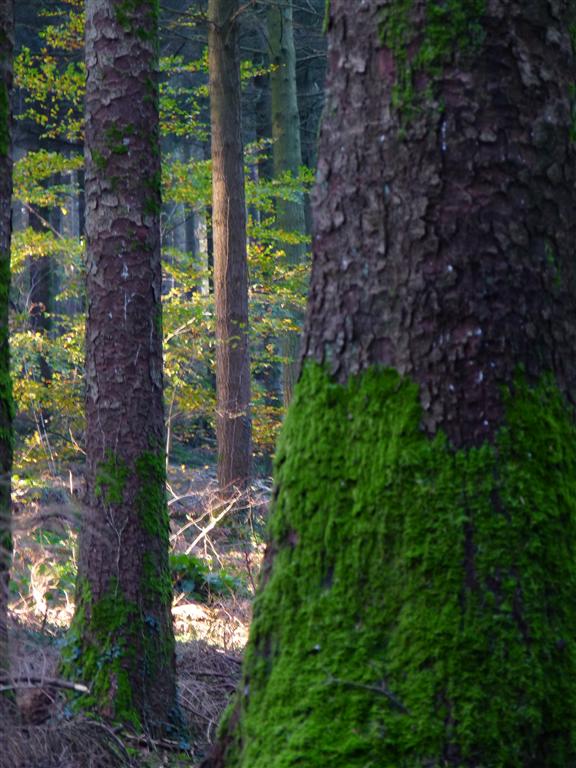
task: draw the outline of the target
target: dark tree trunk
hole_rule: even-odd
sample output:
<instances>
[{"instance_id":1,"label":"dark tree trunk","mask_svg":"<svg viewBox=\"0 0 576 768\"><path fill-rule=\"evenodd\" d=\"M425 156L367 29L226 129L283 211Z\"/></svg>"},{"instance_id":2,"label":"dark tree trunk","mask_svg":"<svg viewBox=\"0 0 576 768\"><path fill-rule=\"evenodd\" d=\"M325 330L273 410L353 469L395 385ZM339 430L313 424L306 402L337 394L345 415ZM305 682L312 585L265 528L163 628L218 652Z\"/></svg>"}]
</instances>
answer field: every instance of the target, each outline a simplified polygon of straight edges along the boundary
<instances>
[{"instance_id":1,"label":"dark tree trunk","mask_svg":"<svg viewBox=\"0 0 576 768\"><path fill-rule=\"evenodd\" d=\"M221 491L228 494L235 487L244 487L249 480L251 469L250 367L248 340L248 279L246 245L246 224L241 117L240 67L236 13L238 9L238 0L209 0L209 63L213 191L212 212L214 256L214 286L216 306L216 360L218 479Z\"/></svg>"},{"instance_id":2,"label":"dark tree trunk","mask_svg":"<svg viewBox=\"0 0 576 768\"><path fill-rule=\"evenodd\" d=\"M518 0L464 0L447 3L330 0L329 79L315 199L314 265L305 336L304 366L278 447L271 538L239 693L210 766L340 768L361 766L559 768L576 765L576 610L574 606L576 538L575 318L576 164L572 110L576 69L570 31L574 26L574 4Z\"/></svg>"},{"instance_id":3,"label":"dark tree trunk","mask_svg":"<svg viewBox=\"0 0 576 768\"><path fill-rule=\"evenodd\" d=\"M102 713L153 732L168 732L176 726L174 644L171 616L171 585L168 567L168 521L165 497L165 445L161 349L160 174L157 96L157 10L153 0L135 4L117 0L88 0L86 8L86 55L87 59L86 134L87 329L86 350L86 432L88 504L81 532L77 604L71 637L78 644L66 662L71 672L91 683L95 707Z\"/></svg>"},{"instance_id":4,"label":"dark tree trunk","mask_svg":"<svg viewBox=\"0 0 576 768\"><path fill-rule=\"evenodd\" d=\"M11 113L13 37L13 6L11 0L0 0L0 676L8 670L9 664L7 623L8 609L9 570L12 550L11 527L11 481L13 438L12 424L13 414L13 405L10 372L9 337L10 255L11 225L12 175ZM0 702L0 720L4 716L2 700ZM5 699L4 695L0 693L0 699Z\"/></svg>"},{"instance_id":5,"label":"dark tree trunk","mask_svg":"<svg viewBox=\"0 0 576 768\"><path fill-rule=\"evenodd\" d=\"M478 444L499 430L503 413L502 384L510 382L519 365L533 381L553 370L572 400L576 362L560 350L571 347L575 265L566 254L573 240L572 145L568 138L570 104L566 89L574 74L567 30L549 47L545 37L561 33L542 2L518 3L491 2L486 17L474 12L483 2L458 2L462 16L450 31L449 13L441 9L427 17L423 1L415 4L408 29L403 30L398 2L380 3L382 47L373 42L375 20L365 12L352 22L363 39L351 40L350 13L336 13L332 35L347 34L347 65L331 73L316 198L315 268L307 327L306 358L334 361L329 365L340 381L374 363L393 367L420 383L424 425L430 434L442 427L456 446ZM418 48L417 29L428 30L419 52L432 58L429 71L405 60L405 45ZM357 112L367 110L365 125L360 127ZM362 258L354 259L354 249L362 248ZM442 66L442 74L433 74L434 66ZM548 81L548 71L561 80ZM329 289L337 280L339 291Z\"/></svg>"},{"instance_id":6,"label":"dark tree trunk","mask_svg":"<svg viewBox=\"0 0 576 768\"><path fill-rule=\"evenodd\" d=\"M271 63L273 67L270 75L274 174L278 177L287 172L296 177L299 173L302 160L296 74L296 54L294 40L292 1L273 3L268 7L267 22ZM282 352L286 360L283 367L283 392L285 405L289 404L297 377L297 360L300 344L300 332L290 330L282 340ZM289 200L277 199L276 210L278 226L285 232L305 235L306 229L304 199ZM288 265L296 266L304 262L307 248L302 244L284 244ZM292 319L299 326L302 322L302 314L292 310Z\"/></svg>"},{"instance_id":7,"label":"dark tree trunk","mask_svg":"<svg viewBox=\"0 0 576 768\"><path fill-rule=\"evenodd\" d=\"M29 288L28 301L30 324L30 329L37 334L42 335L48 334L51 328L51 319L50 315L53 309L53 277L54 265L53 260L49 255L36 258L30 258L28 262L29 280ZM29 216L29 224L32 229L39 232L45 232L48 228L50 211L44 207L37 210L31 210ZM40 353L38 362L39 368L40 380L47 384L51 378L52 372L48 361L44 355Z\"/></svg>"}]
</instances>

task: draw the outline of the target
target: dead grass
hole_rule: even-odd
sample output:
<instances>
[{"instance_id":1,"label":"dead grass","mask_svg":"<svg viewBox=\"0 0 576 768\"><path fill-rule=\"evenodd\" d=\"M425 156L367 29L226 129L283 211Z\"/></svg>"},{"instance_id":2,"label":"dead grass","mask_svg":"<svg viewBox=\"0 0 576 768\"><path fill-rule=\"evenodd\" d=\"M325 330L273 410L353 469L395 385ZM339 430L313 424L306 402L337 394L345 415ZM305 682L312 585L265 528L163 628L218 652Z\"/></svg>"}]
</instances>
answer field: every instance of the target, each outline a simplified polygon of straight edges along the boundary
<instances>
[{"instance_id":1,"label":"dead grass","mask_svg":"<svg viewBox=\"0 0 576 768\"><path fill-rule=\"evenodd\" d=\"M42 724L23 724L16 720L12 721L4 719L0 727L0 741L2 748L0 755L0 768L126 768L139 765L130 755L124 743L109 725L80 716L69 719L65 719L53 717Z\"/></svg>"},{"instance_id":2,"label":"dead grass","mask_svg":"<svg viewBox=\"0 0 576 768\"><path fill-rule=\"evenodd\" d=\"M71 716L67 708L67 693L57 682L59 647L74 612L73 589L77 524L82 511L82 500L67 491L67 480L56 483L56 492L17 492L15 520L10 637L12 653L11 678L0 682L14 689L18 711L17 718L0 723L0 768L115 768L119 766L190 766L205 754L215 735L217 724L239 680L242 653L248 637L252 599L263 550L259 538L270 490L266 482L255 485L247 495L234 495L232 504L217 497L213 472L204 469L190 474L175 469L170 478L169 499L174 552L188 552L237 579L242 586L232 594L207 594L202 602L182 593L176 594L173 609L177 649L177 668L180 705L190 736L190 743L153 742L137 734L127 734L85 717Z\"/></svg>"}]
</instances>

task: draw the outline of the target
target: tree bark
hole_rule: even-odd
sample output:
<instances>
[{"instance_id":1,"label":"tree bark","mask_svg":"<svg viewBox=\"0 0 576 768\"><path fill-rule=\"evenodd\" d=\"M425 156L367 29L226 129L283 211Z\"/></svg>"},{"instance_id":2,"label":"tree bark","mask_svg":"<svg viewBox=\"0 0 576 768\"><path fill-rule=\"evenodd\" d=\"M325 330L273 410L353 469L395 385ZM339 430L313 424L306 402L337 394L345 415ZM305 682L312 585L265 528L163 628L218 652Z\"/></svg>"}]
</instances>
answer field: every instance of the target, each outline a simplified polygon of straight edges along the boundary
<instances>
[{"instance_id":1,"label":"tree bark","mask_svg":"<svg viewBox=\"0 0 576 768\"><path fill-rule=\"evenodd\" d=\"M157 6L152 0L136 4L117 0L88 0L86 8L86 57L88 73L86 103L86 202L87 270L86 395L87 507L81 529L76 609L66 666L70 673L92 684L93 704L103 714L154 733L172 731L178 727L175 684L174 641L171 618L171 584L168 566L169 527L165 496L165 444L161 340L160 173L157 91Z\"/></svg>"},{"instance_id":2,"label":"tree bark","mask_svg":"<svg viewBox=\"0 0 576 768\"><path fill-rule=\"evenodd\" d=\"M296 177L302 164L302 156L300 136L300 120L298 106L296 72L296 54L294 41L292 1L268 5L267 20L271 64L273 68L270 75L274 174L278 177L287 172ZM286 360L283 367L283 392L285 405L289 404L297 377L297 361L300 344L300 333L290 330L282 340L282 353ZM302 198L296 200L276 200L277 223L280 229L288 233L306 234L306 226L304 202ZM306 254L305 244L285 244L287 265L296 266L304 262ZM299 325L302 321L302 314L292 310L292 319Z\"/></svg>"},{"instance_id":3,"label":"tree bark","mask_svg":"<svg viewBox=\"0 0 576 768\"><path fill-rule=\"evenodd\" d=\"M248 275L246 245L246 224L241 116L240 62L238 49L237 0L210 0L208 9L209 25L209 68L213 189L212 216L214 259L214 287L216 306L216 369L218 468L218 481L222 493L231 493L235 487L245 487L250 477L251 467L250 368L248 336Z\"/></svg>"},{"instance_id":4,"label":"tree bark","mask_svg":"<svg viewBox=\"0 0 576 768\"><path fill-rule=\"evenodd\" d=\"M49 334L52 324L50 315L53 310L53 281L54 263L51 256L43 256L28 259L29 278L29 289L28 300L30 328L33 332L42 336ZM46 208L42 208L38 211L34 210L29 212L29 224L32 229L38 232L46 232L50 214L50 210ZM49 362L43 353L39 353L38 358L40 380L46 385L52 377L52 372Z\"/></svg>"},{"instance_id":5,"label":"tree bark","mask_svg":"<svg viewBox=\"0 0 576 768\"><path fill-rule=\"evenodd\" d=\"M11 525L11 480L13 445L13 406L10 370L9 339L10 255L12 183L12 135L11 120L12 68L14 39L13 16L13 6L11 0L0 0L0 674L6 673L9 667L8 624L9 573L12 550ZM5 696L0 694L0 719L4 716Z\"/></svg>"},{"instance_id":6,"label":"tree bark","mask_svg":"<svg viewBox=\"0 0 576 768\"><path fill-rule=\"evenodd\" d=\"M379 27L389 46L352 42L341 26L351 20L338 14L332 35L345 34L350 49L345 69L331 75L316 198L315 272L308 315L306 357L327 361L340 381L374 363L391 366L420 382L426 431L444 428L455 445L480 443L498 430L502 417L502 382L509 382L520 365L533 381L545 370L558 370L559 381L573 400L575 365L570 356L556 361L558 347L569 342L574 265L559 261L572 236L569 194L571 179L563 174L573 147L566 139L568 103L566 93L544 81L535 69L562 73L562 83L571 78L570 62L558 60L567 52L557 43L545 52L521 25L529 25L533 35L554 35L553 18L542 11L542 3L533 3L526 9L492 1L483 21L459 21L463 47L443 68L442 75L412 72L412 81L427 80L412 96L398 80L404 64L394 26L401 12L393 2L382 5L390 17ZM416 30L428 24L433 42L448 19L440 13L434 22L426 20L424 3L415 3L409 44L416 39ZM378 104L375 120L360 130L357 112ZM353 25L366 35L375 22L363 12ZM365 270L372 287L367 301L359 270ZM369 77L367 67L381 67L382 78ZM366 252L363 260L353 258L355 247ZM553 274L562 267L561 291ZM356 156L359 151L370 153L361 164ZM512 69L499 80L496 70ZM338 178L346 182L346 189L336 188ZM433 86L433 96L426 97L425 89ZM329 287L337 280L338 293Z\"/></svg>"},{"instance_id":7,"label":"tree bark","mask_svg":"<svg viewBox=\"0 0 576 768\"><path fill-rule=\"evenodd\" d=\"M494 0L444 3L330 0L329 78L315 198L314 260L302 371L277 451L275 499L266 561L236 706L229 711L211 765L242 768L400 766L559 768L576 765L576 698L572 684L576 670L575 552L576 546L575 308L576 172L573 115L575 60L573 45L574 4Z\"/></svg>"}]
</instances>

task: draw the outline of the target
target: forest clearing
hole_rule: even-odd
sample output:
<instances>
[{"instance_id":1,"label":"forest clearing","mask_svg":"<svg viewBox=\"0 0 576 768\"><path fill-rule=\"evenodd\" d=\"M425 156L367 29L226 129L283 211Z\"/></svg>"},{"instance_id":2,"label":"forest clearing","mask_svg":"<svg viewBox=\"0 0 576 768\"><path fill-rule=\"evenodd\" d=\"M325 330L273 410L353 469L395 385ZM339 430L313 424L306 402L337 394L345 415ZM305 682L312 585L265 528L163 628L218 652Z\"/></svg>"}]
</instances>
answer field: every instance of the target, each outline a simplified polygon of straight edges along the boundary
<instances>
[{"instance_id":1,"label":"forest clearing","mask_svg":"<svg viewBox=\"0 0 576 768\"><path fill-rule=\"evenodd\" d=\"M576 0L0 0L0 768L576 768Z\"/></svg>"}]
</instances>

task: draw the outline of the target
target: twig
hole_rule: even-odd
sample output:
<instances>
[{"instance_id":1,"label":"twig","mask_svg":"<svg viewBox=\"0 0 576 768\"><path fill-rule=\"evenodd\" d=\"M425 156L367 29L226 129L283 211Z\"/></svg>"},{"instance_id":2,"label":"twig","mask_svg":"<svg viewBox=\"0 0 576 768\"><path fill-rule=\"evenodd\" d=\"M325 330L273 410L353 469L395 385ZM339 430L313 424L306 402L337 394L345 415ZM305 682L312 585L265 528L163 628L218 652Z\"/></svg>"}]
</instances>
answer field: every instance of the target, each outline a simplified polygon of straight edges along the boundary
<instances>
[{"instance_id":1,"label":"twig","mask_svg":"<svg viewBox=\"0 0 576 768\"><path fill-rule=\"evenodd\" d=\"M191 527L195 526L200 529L199 523L206 517L210 514L210 510L208 509L199 517L193 520L190 520L185 524L175 533L170 536L170 541L173 542L183 533ZM185 496L181 498L186 498ZM167 503L170 504L170 502Z\"/></svg>"},{"instance_id":2,"label":"twig","mask_svg":"<svg viewBox=\"0 0 576 768\"><path fill-rule=\"evenodd\" d=\"M331 677L327 680L327 684L336 684L368 691L383 695L398 709L404 713L409 714L409 710L405 707L393 693L386 688L383 682L378 685L370 685Z\"/></svg>"},{"instance_id":3,"label":"twig","mask_svg":"<svg viewBox=\"0 0 576 768\"><path fill-rule=\"evenodd\" d=\"M210 671L204 671L194 670L194 677L212 677L223 678L227 685L236 687L236 683L232 681L229 673L216 672Z\"/></svg>"},{"instance_id":4,"label":"twig","mask_svg":"<svg viewBox=\"0 0 576 768\"><path fill-rule=\"evenodd\" d=\"M221 513L214 518L210 522L193 541L191 545L185 551L187 555L191 552L198 543L226 516L239 500L240 496L238 496L231 500Z\"/></svg>"},{"instance_id":5,"label":"twig","mask_svg":"<svg viewBox=\"0 0 576 768\"><path fill-rule=\"evenodd\" d=\"M25 688L36 688L40 687L55 688L75 691L81 693L90 693L90 688L83 684L61 680L48 678L25 676L27 677L10 678L0 677L0 692Z\"/></svg>"},{"instance_id":6,"label":"twig","mask_svg":"<svg viewBox=\"0 0 576 768\"><path fill-rule=\"evenodd\" d=\"M183 748L181 743L176 741L162 738L163 739L154 739L144 734L134 734L128 733L122 730L122 735L125 739L144 746L153 746L167 751L190 752L190 749Z\"/></svg>"}]
</instances>

